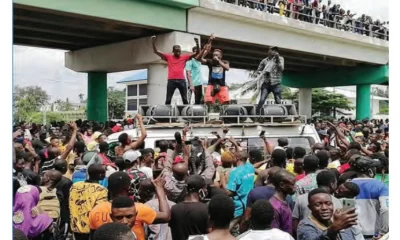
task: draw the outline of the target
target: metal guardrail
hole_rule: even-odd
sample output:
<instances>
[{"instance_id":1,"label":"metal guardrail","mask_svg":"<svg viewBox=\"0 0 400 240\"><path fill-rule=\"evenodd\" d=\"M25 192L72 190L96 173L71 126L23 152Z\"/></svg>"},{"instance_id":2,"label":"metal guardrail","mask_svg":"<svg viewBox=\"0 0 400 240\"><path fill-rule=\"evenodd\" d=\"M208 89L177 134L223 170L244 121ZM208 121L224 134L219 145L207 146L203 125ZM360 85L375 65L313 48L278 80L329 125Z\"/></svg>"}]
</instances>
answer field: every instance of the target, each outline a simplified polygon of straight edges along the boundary
<instances>
[{"instance_id":1,"label":"metal guardrail","mask_svg":"<svg viewBox=\"0 0 400 240\"><path fill-rule=\"evenodd\" d=\"M331 14L328 13L328 9L324 11L315 9L310 6L300 5L295 4L297 3L292 3L284 5L284 9L277 7L273 4L266 3L255 0L221 0L221 1L245 7L253 8L261 11L268 12L272 14L277 13L284 15L289 18L298 19L302 21L325 26L341 30L350 31L356 34L364 35L371 37L389 41L389 31L386 27L382 26L375 25L369 22L361 22L358 20L351 18L347 19L346 23L339 22L346 17L345 15ZM302 7L303 9L301 12L294 9L294 7Z\"/></svg>"}]
</instances>

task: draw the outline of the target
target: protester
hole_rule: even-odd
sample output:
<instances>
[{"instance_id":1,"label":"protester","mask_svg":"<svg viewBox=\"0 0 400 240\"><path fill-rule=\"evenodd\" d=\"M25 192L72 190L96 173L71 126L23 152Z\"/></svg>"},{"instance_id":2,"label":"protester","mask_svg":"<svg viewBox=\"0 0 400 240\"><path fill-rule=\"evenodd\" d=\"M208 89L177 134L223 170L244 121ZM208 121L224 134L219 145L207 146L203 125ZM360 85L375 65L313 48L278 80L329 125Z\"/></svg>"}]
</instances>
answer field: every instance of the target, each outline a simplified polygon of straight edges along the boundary
<instances>
[{"instance_id":1,"label":"protester","mask_svg":"<svg viewBox=\"0 0 400 240\"><path fill-rule=\"evenodd\" d=\"M109 200L97 205L89 214L89 223L91 235L95 233L95 231L105 224L113 221L110 216L112 212L112 201L119 197L128 197L132 194L131 185L131 179L126 172L119 171L110 175L108 182L108 188ZM136 209L137 214L135 219L135 223L132 227L132 231L135 233L137 240L145 240L145 233L144 224L150 225L151 224L165 223L169 221L170 217L170 211L165 198L165 193L163 187L162 187L164 183L160 177L152 182L155 186L157 198L159 201L160 211L157 212L144 204L136 202L130 207Z\"/></svg>"},{"instance_id":2,"label":"protester","mask_svg":"<svg viewBox=\"0 0 400 240\"><path fill-rule=\"evenodd\" d=\"M272 182L274 186L276 191L274 195L269 200L274 209L275 215L273 223L272 221L272 226L288 233L292 235L292 212L291 207L287 201L286 203L286 197L295 193L294 187L295 185L295 176L287 171L282 169L275 173L272 178Z\"/></svg>"},{"instance_id":3,"label":"protester","mask_svg":"<svg viewBox=\"0 0 400 240\"><path fill-rule=\"evenodd\" d=\"M136 237L129 227L123 224L117 223L108 223L106 224L105 224L97 230L93 237L93 240L125 240L127 239L132 240L136 240Z\"/></svg>"},{"instance_id":4,"label":"protester","mask_svg":"<svg viewBox=\"0 0 400 240\"><path fill-rule=\"evenodd\" d=\"M140 186L139 193L141 202L145 204L153 209L157 212L161 211L160 210L159 201L157 197L155 188L150 179L145 179L140 182ZM162 224L152 224L148 225L148 238L155 240L172 240L172 237L170 229L167 223ZM170 210L175 204L175 203L166 199Z\"/></svg>"},{"instance_id":5,"label":"protester","mask_svg":"<svg viewBox=\"0 0 400 240\"><path fill-rule=\"evenodd\" d=\"M203 238L203 240L218 240L222 239L231 240L235 240L236 238L232 236L229 230L229 226L234 217L235 206L233 200L224 194L220 194L212 197L208 205L208 209L209 217L211 232L206 235L201 235ZM197 239L201 236L190 236L189 240L193 239Z\"/></svg>"},{"instance_id":6,"label":"protester","mask_svg":"<svg viewBox=\"0 0 400 240\"><path fill-rule=\"evenodd\" d=\"M237 166L230 172L228 180L226 175L221 177L222 187L226 192L230 196L233 198L235 205L235 217L232 221L230 225L231 230L235 228L235 232L238 230L241 216L243 215L246 207L247 197L249 193L252 189L254 185L254 181L255 171L253 165L247 162L248 157L246 152L241 151L241 157L235 160L233 164Z\"/></svg>"},{"instance_id":7,"label":"protester","mask_svg":"<svg viewBox=\"0 0 400 240\"><path fill-rule=\"evenodd\" d=\"M334 210L342 208L342 203L335 197L333 195L337 188L337 181L336 177L334 173L330 171L322 171L317 174L317 184L319 189L324 189L332 195L332 201ZM293 219L293 227L294 233L297 229L298 223L302 220L309 217L311 212L310 213L308 198L308 193L300 195L296 200L292 215Z\"/></svg>"},{"instance_id":8,"label":"protester","mask_svg":"<svg viewBox=\"0 0 400 240\"><path fill-rule=\"evenodd\" d=\"M206 193L206 184L204 179L199 175L192 175L187 178L186 183L185 194L184 201L179 203L175 205L171 208L171 219L169 223L171 230L173 240L186 240L191 235L199 235L208 233L208 214L207 205L200 201L205 199Z\"/></svg>"},{"instance_id":9,"label":"protester","mask_svg":"<svg viewBox=\"0 0 400 240\"><path fill-rule=\"evenodd\" d=\"M195 38L196 46L197 51L190 55L189 54L181 55L181 45L174 45L172 49L173 54L169 54L160 52L157 48L155 43L156 39L156 36L152 36L152 44L154 53L158 55L161 59L167 62L168 68L168 80L166 96L165 104L170 106L172 97L176 89L178 89L180 93L182 100L183 104L188 104L187 93L187 88L185 79L184 74L184 70L186 62L193 58L197 56L199 51L199 43L197 38ZM194 88L191 81L188 83L190 84L189 88L192 90Z\"/></svg>"},{"instance_id":10,"label":"protester","mask_svg":"<svg viewBox=\"0 0 400 240\"><path fill-rule=\"evenodd\" d=\"M103 166L99 164L92 164L88 169L89 178L87 181L74 183L71 188L69 201L69 205L71 217L71 229L73 233L76 240L84 239L88 240L90 235L89 220L89 214L95 206L107 201L107 189L102 186L97 182L104 179L105 175L105 170Z\"/></svg>"},{"instance_id":11,"label":"protester","mask_svg":"<svg viewBox=\"0 0 400 240\"><path fill-rule=\"evenodd\" d=\"M297 231L297 240L324 239L332 239L353 240L354 236L349 227L357 224L357 215L354 208L351 208L347 210L338 209L334 212L332 200L332 196L326 190L317 188L308 193L308 197L309 207L311 211L311 215L300 222Z\"/></svg>"},{"instance_id":12,"label":"protester","mask_svg":"<svg viewBox=\"0 0 400 240\"><path fill-rule=\"evenodd\" d=\"M269 239L280 240L295 240L290 234L279 229L273 227L273 222L275 219L274 208L268 200L258 200L251 206L251 218L250 218L252 229L240 235L237 239L242 240L265 239L265 240Z\"/></svg>"},{"instance_id":13,"label":"protester","mask_svg":"<svg viewBox=\"0 0 400 240\"><path fill-rule=\"evenodd\" d=\"M34 186L30 185L26 185L19 188L16 194L15 199L13 210L13 224L14 228L21 230L29 239L32 239L40 236L44 236L49 237L52 226L53 220L45 213L39 213L37 206L39 199L39 195L40 193L38 188Z\"/></svg>"},{"instance_id":14,"label":"protester","mask_svg":"<svg viewBox=\"0 0 400 240\"><path fill-rule=\"evenodd\" d=\"M214 36L211 36L209 42L197 56L196 59L207 65L209 70L209 78L204 100L206 104L214 104L216 99L222 104L229 104L230 100L228 87L226 83L226 71L229 71L230 67L229 62L222 59L223 54L221 49L214 49L213 54L213 59L205 59L206 55L211 49L211 43L214 39Z\"/></svg>"},{"instance_id":15,"label":"protester","mask_svg":"<svg viewBox=\"0 0 400 240\"><path fill-rule=\"evenodd\" d=\"M317 182L316 180L317 172L319 165L319 160L317 156L313 155L309 155L304 158L303 165L304 172L305 172L302 178L296 182L296 194L294 195L294 199L295 199L299 196L308 192L309 192L314 189L317 188Z\"/></svg>"},{"instance_id":16,"label":"protester","mask_svg":"<svg viewBox=\"0 0 400 240\"><path fill-rule=\"evenodd\" d=\"M203 79L201 71L201 62L194 58L192 58L192 59L186 62L185 71L186 69L186 77L189 83L189 88L191 92L195 94L195 99L194 104L202 104L203 92ZM193 47L191 51L195 54L198 53L199 49L197 47ZM209 53L207 52L203 54L206 56ZM188 101L189 101L190 104L190 98Z\"/></svg>"},{"instance_id":17,"label":"protester","mask_svg":"<svg viewBox=\"0 0 400 240\"><path fill-rule=\"evenodd\" d=\"M261 109L269 95L272 92L274 96L276 105L281 103L281 93L280 86L282 79L282 75L284 68L284 58L279 55L279 51L278 47L272 47L268 50L268 54L267 58L263 59L258 67L257 72L259 72L259 76L263 79L260 91L260 99L256 108L256 112L259 116L261 113Z\"/></svg>"}]
</instances>

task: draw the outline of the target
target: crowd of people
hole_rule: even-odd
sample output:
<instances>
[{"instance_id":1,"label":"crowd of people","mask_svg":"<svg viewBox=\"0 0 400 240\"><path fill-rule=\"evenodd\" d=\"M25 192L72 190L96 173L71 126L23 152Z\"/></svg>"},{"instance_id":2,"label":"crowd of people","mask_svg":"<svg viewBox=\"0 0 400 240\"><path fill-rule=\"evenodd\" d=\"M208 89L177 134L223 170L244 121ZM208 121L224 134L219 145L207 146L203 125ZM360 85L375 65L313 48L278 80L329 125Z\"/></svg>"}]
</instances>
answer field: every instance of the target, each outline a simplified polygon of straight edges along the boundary
<instances>
[{"instance_id":1,"label":"crowd of people","mask_svg":"<svg viewBox=\"0 0 400 240\"><path fill-rule=\"evenodd\" d=\"M323 4L321 0L220 0L222 1L268 12L272 14L276 12L281 16L289 17L303 21L322 25L347 31L351 31L363 35L372 36L377 38L390 40L388 39L389 32L388 28L389 24L389 21L385 21L381 22L379 19L373 20L371 16L363 14L357 18L355 18L356 13L351 13L351 11L343 9L340 4L332 4L331 0L327 0L327 4Z\"/></svg>"},{"instance_id":2,"label":"crowd of people","mask_svg":"<svg viewBox=\"0 0 400 240\"><path fill-rule=\"evenodd\" d=\"M146 145L147 132L140 114L133 118L120 123L97 124L87 121L53 124L58 127L48 127L24 123L14 127L13 219L14 239L71 239L116 240L129 239L180 240L251 239L271 240L311 240L324 239L337 240L383 239L389 232L388 222L389 206L388 200L389 168L389 121L350 121L344 118L331 122L316 120L313 124L322 141L314 144L310 153L303 148L292 146L286 137L278 138L278 145L273 145L264 134L259 137L265 141L265 150L244 150L229 134L229 129L222 129L222 134L209 143L199 136L188 140L188 126L175 133L173 141L159 140L157 147ZM141 130L140 138L134 139L124 132L119 135L118 144L107 144L108 134L121 131L133 126ZM230 142L232 147L226 148L226 142Z\"/></svg>"}]
</instances>

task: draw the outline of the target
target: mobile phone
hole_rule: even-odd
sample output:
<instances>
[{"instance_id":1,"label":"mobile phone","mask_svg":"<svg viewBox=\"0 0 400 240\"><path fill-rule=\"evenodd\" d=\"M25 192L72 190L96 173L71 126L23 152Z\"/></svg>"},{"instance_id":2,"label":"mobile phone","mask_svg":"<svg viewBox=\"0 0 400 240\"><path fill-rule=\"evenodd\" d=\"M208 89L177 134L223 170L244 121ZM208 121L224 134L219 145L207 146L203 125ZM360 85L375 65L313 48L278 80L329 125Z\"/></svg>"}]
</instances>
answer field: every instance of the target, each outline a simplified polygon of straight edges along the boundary
<instances>
[{"instance_id":1,"label":"mobile phone","mask_svg":"<svg viewBox=\"0 0 400 240\"><path fill-rule=\"evenodd\" d=\"M355 199L351 199L345 198L343 199L342 200L343 210L345 210L345 211L352 208L355 208Z\"/></svg>"},{"instance_id":2,"label":"mobile phone","mask_svg":"<svg viewBox=\"0 0 400 240\"><path fill-rule=\"evenodd\" d=\"M261 132L259 136L262 137L265 135L265 131L264 130L262 131Z\"/></svg>"},{"instance_id":3,"label":"mobile phone","mask_svg":"<svg viewBox=\"0 0 400 240\"><path fill-rule=\"evenodd\" d=\"M162 173L162 169L153 169L153 179L157 179L161 174Z\"/></svg>"}]
</instances>

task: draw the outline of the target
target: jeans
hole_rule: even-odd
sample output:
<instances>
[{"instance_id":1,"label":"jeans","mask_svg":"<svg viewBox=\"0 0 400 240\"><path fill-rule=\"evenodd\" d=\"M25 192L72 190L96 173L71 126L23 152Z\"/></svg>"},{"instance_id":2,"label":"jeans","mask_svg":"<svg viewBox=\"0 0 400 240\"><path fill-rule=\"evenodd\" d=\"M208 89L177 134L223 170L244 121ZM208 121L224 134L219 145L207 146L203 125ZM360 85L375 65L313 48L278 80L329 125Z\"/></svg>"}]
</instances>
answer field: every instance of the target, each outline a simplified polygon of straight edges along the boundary
<instances>
[{"instance_id":1,"label":"jeans","mask_svg":"<svg viewBox=\"0 0 400 240\"><path fill-rule=\"evenodd\" d=\"M169 81L168 79L166 98L165 105L170 105L171 103L172 98L175 91L177 89L179 90L182 100L183 104L188 104L187 92L187 88L186 81L184 80L170 79Z\"/></svg>"},{"instance_id":2,"label":"jeans","mask_svg":"<svg viewBox=\"0 0 400 240\"><path fill-rule=\"evenodd\" d=\"M261 94L260 99L256 108L256 114L260 115L260 111L266 100L269 94L270 93L272 92L274 96L276 105L281 103L281 93L280 84L272 85L269 84L271 83L263 83L261 87Z\"/></svg>"}]
</instances>

